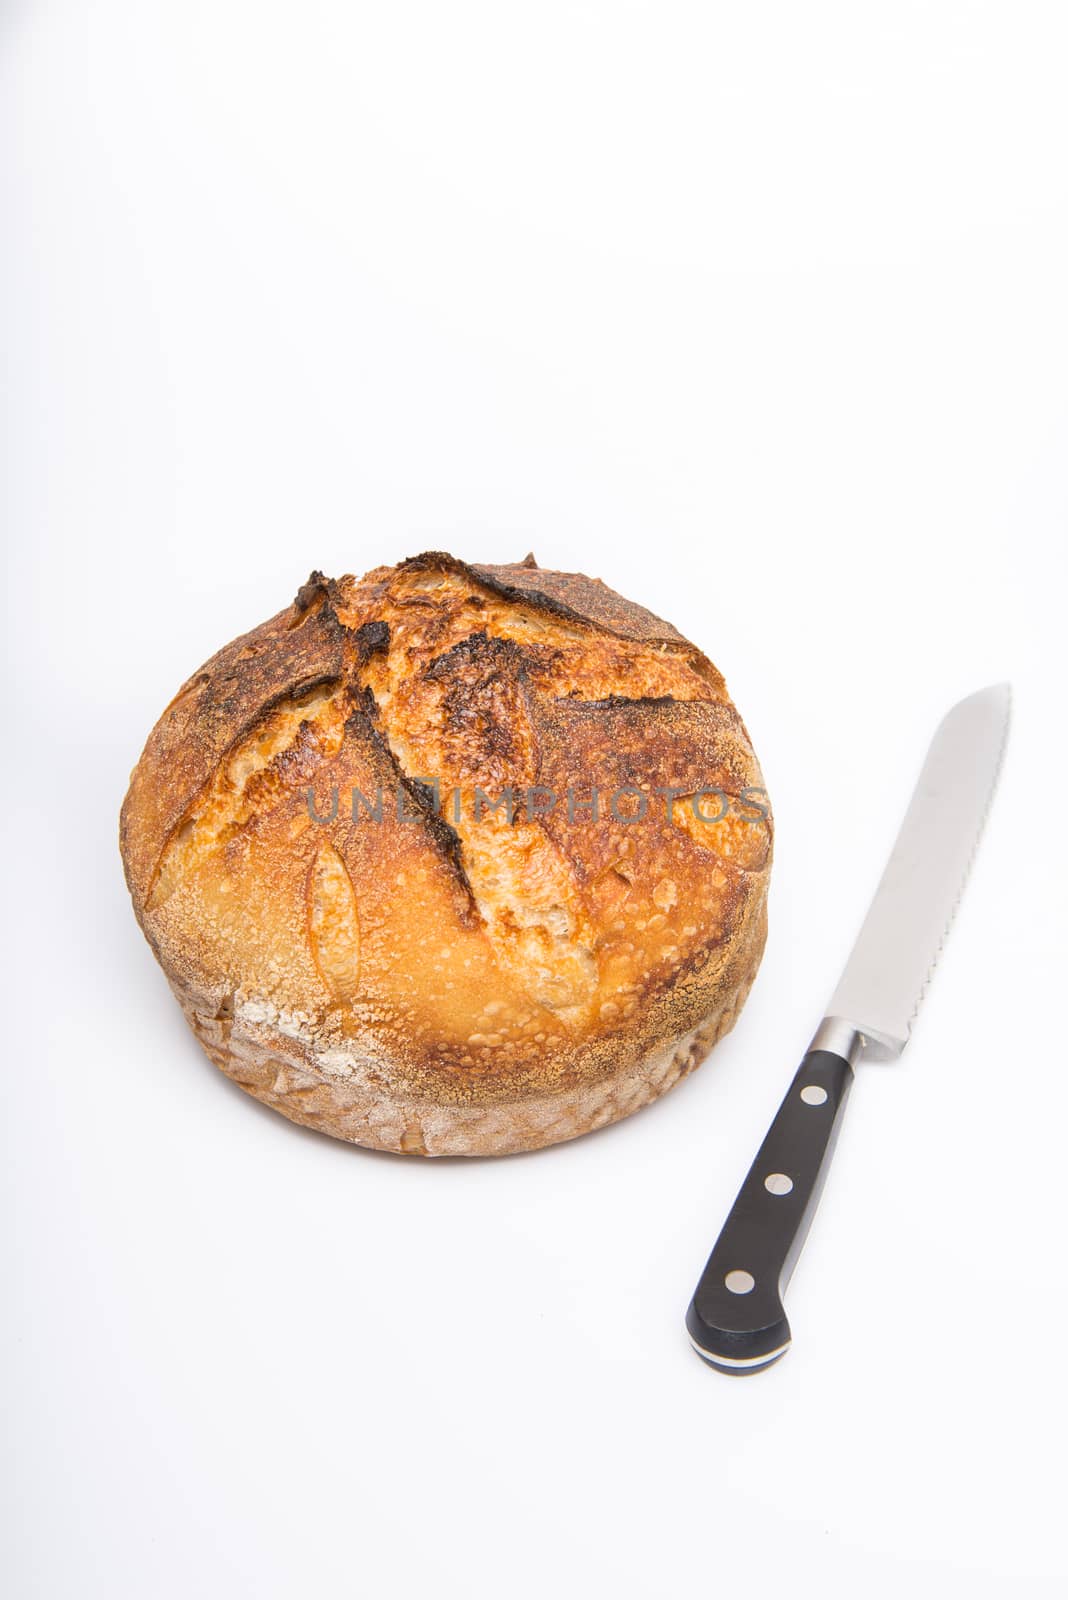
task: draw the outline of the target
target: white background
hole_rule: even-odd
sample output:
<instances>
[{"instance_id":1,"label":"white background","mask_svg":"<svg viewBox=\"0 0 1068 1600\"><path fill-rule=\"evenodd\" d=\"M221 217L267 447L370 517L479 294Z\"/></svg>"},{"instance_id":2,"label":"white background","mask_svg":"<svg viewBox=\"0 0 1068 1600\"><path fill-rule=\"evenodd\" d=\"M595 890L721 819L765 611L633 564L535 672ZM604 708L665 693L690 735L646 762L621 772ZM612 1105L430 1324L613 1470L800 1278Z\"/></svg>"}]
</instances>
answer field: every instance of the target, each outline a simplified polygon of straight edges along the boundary
<instances>
[{"instance_id":1,"label":"white background","mask_svg":"<svg viewBox=\"0 0 1068 1600\"><path fill-rule=\"evenodd\" d=\"M6 707L4 1238L5 1579L15 1599L465 1595L1046 1595L1063 1581L1065 1098L1065 537L1068 508L1068 15L1060 4L239 4L14 4L0 20ZM759 752L779 823L767 955L743 1020L698 1074L630 1122L549 1153L477 1164L382 1157L299 1131L244 1097L201 1057L131 916L117 853L117 809L145 736L179 682L218 646L286 605L311 568L356 573L425 548L587 571L670 618L722 667ZM1015 722L1004 779L958 923L903 1064L861 1071L819 1217L788 1296L795 1348L767 1375L730 1381L701 1366L686 1344L681 1318L701 1265L838 973L938 717L962 693L1002 677L1015 684Z\"/></svg>"}]
</instances>

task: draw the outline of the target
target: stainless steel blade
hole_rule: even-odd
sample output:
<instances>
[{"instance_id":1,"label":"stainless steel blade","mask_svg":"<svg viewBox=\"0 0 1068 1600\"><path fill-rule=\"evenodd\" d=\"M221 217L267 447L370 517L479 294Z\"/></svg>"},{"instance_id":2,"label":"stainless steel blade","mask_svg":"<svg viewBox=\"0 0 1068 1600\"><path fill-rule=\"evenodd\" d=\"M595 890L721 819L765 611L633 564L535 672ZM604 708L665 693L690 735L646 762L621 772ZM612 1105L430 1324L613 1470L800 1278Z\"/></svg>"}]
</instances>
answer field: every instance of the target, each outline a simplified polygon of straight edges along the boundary
<instances>
[{"instance_id":1,"label":"stainless steel blade","mask_svg":"<svg viewBox=\"0 0 1068 1600\"><path fill-rule=\"evenodd\" d=\"M1011 697L1009 684L998 684L977 692L951 708L936 731L886 868L827 1012L828 1019L839 1019L861 1036L861 1055L877 1059L893 1059L902 1051L960 899L994 793L1008 733Z\"/></svg>"}]
</instances>

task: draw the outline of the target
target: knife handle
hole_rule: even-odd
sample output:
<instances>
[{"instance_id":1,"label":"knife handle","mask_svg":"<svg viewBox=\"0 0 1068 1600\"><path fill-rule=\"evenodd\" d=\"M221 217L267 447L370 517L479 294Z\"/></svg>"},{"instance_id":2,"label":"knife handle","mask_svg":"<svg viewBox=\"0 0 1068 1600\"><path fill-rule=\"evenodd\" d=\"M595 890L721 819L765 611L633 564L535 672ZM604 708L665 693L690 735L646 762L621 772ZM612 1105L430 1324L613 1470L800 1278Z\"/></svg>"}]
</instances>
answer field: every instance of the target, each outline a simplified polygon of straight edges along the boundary
<instances>
[{"instance_id":1,"label":"knife handle","mask_svg":"<svg viewBox=\"0 0 1068 1600\"><path fill-rule=\"evenodd\" d=\"M854 1074L849 1060L829 1050L813 1049L805 1056L746 1178L705 1267L686 1316L686 1328L697 1353L718 1370L739 1374L760 1370L784 1355L792 1337L781 1299L799 1254L816 1208Z\"/></svg>"}]
</instances>

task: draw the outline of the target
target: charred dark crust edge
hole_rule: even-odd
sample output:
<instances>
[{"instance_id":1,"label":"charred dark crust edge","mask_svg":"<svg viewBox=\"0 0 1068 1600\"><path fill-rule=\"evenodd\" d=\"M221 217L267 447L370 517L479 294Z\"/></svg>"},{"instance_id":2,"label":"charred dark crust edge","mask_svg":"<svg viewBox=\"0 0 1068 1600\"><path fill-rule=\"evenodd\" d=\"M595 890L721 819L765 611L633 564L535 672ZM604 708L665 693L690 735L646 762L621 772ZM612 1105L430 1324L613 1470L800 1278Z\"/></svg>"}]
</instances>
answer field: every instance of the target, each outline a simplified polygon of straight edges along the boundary
<instances>
[{"instance_id":1,"label":"charred dark crust edge","mask_svg":"<svg viewBox=\"0 0 1068 1600\"><path fill-rule=\"evenodd\" d=\"M548 588L511 581L500 575L507 572L539 571L543 580L558 576L568 579L578 575L549 573L547 569L540 569L528 559L512 567L468 564L444 551L429 551L401 560L394 569L399 573L410 572L441 571L463 576L515 604L535 607L559 618L619 638L634 638L638 633L611 624L603 618L566 601L549 592ZM644 608L624 599L598 580L582 579L587 590L601 593L606 601L613 601L638 623L653 625L647 636L700 656L700 652L673 627Z\"/></svg>"},{"instance_id":2,"label":"charred dark crust edge","mask_svg":"<svg viewBox=\"0 0 1068 1600\"><path fill-rule=\"evenodd\" d=\"M463 862L462 842L458 833L436 810L433 790L405 771L382 729L378 706L370 687L364 686L361 701L348 720L346 726L363 733L390 768L398 785L411 800L418 811L427 834L454 876L458 887L462 891L466 922L470 925L481 921L474 893Z\"/></svg>"},{"instance_id":3,"label":"charred dark crust edge","mask_svg":"<svg viewBox=\"0 0 1068 1600\"><path fill-rule=\"evenodd\" d=\"M425 668L424 675L430 681L445 679L456 669L471 663L487 669L491 678L497 676L501 670L511 673L518 678L525 678L525 667L532 661L547 662L559 656L559 652L543 645L532 646L522 644L513 639L488 635L484 630L478 630L466 636L432 659Z\"/></svg>"},{"instance_id":4,"label":"charred dark crust edge","mask_svg":"<svg viewBox=\"0 0 1068 1600\"><path fill-rule=\"evenodd\" d=\"M360 626L355 632L358 666L366 665L375 655L388 652L390 642L390 629L388 623L383 620L374 620Z\"/></svg>"}]
</instances>

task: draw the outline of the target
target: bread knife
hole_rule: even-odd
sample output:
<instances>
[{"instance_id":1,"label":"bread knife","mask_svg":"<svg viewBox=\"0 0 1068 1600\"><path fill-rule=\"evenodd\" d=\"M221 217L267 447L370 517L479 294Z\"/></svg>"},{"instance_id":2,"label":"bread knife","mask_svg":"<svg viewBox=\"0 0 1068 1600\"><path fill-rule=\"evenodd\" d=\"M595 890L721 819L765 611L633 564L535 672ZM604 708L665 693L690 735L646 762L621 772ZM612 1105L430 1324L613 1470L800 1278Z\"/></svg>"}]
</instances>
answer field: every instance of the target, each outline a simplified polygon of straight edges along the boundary
<instances>
[{"instance_id":1,"label":"bread knife","mask_svg":"<svg viewBox=\"0 0 1068 1600\"><path fill-rule=\"evenodd\" d=\"M787 1352L792 1338L782 1299L818 1203L856 1065L863 1060L894 1061L901 1055L960 898L992 799L1008 735L1011 699L1009 684L998 684L973 694L950 709L935 733L890 857L835 992L713 1248L687 1312L686 1327L695 1351L711 1366L733 1375L763 1370Z\"/></svg>"}]
</instances>

